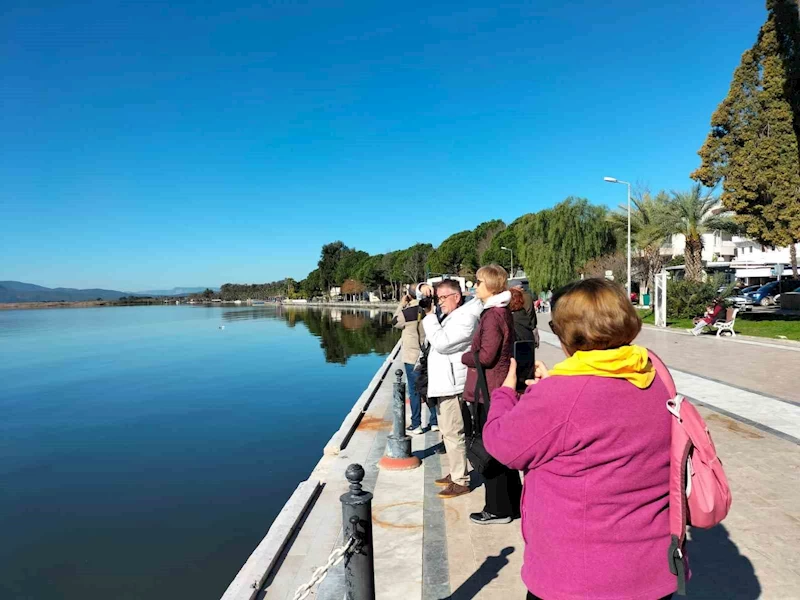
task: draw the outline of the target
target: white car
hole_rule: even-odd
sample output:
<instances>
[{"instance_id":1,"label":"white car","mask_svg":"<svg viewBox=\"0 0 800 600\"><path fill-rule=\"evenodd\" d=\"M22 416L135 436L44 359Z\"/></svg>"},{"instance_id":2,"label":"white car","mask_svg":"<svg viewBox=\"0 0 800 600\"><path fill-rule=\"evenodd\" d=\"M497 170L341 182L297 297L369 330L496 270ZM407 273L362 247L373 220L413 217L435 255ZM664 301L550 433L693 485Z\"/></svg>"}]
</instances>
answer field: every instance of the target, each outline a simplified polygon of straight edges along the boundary
<instances>
[{"instance_id":1,"label":"white car","mask_svg":"<svg viewBox=\"0 0 800 600\"><path fill-rule=\"evenodd\" d=\"M749 296L744 294L742 290L734 289L729 297L728 296L725 300L735 307L743 311L750 311L754 306L754 300Z\"/></svg>"}]
</instances>

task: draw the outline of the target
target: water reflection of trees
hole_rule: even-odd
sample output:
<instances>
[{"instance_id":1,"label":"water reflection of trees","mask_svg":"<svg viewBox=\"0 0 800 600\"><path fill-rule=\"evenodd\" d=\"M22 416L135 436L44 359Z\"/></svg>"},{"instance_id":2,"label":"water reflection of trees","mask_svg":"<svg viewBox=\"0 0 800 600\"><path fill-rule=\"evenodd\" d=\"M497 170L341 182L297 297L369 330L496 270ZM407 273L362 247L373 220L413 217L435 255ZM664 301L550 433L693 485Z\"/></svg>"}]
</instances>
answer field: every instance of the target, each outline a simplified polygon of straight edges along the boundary
<instances>
[{"instance_id":1,"label":"water reflection of trees","mask_svg":"<svg viewBox=\"0 0 800 600\"><path fill-rule=\"evenodd\" d=\"M352 355L383 354L390 352L401 335L398 330L391 328L391 312L375 310L343 309L334 308L322 309L306 307L268 306L261 308L240 308L224 310L222 316L223 320L228 321L259 319L271 319L284 320L289 327L294 327L301 322L312 335L320 339L320 346L323 350L327 362L345 364Z\"/></svg>"}]
</instances>

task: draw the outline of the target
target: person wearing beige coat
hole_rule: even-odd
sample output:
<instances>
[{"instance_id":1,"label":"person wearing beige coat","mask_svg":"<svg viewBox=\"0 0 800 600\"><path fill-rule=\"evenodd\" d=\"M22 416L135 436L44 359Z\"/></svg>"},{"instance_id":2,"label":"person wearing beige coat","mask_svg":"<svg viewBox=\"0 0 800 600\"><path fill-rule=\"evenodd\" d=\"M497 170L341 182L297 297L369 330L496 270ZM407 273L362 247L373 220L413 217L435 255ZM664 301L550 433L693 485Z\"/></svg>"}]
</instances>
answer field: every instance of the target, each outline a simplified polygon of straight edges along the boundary
<instances>
[{"instance_id":1,"label":"person wearing beige coat","mask_svg":"<svg viewBox=\"0 0 800 600\"><path fill-rule=\"evenodd\" d=\"M419 302L407 294L402 299L393 316L393 326L401 330L402 356L408 383L408 395L410 400L411 414L411 424L407 429L409 433L417 435L423 433L422 422L422 411L420 394L417 388L417 378L418 374L414 369L425 343L425 332L421 322L425 312L419 307ZM432 431L438 431L438 423L435 411L429 411L429 425Z\"/></svg>"}]
</instances>

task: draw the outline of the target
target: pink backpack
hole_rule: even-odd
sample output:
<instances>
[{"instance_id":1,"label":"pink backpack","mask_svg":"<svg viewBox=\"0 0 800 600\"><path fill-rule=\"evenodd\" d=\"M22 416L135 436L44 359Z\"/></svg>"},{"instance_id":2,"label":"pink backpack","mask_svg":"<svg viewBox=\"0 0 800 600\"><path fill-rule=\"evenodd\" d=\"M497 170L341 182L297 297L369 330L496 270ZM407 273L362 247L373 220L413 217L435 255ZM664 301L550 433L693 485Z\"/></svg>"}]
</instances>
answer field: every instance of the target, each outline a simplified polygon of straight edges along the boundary
<instances>
[{"instance_id":1,"label":"pink backpack","mask_svg":"<svg viewBox=\"0 0 800 600\"><path fill-rule=\"evenodd\" d=\"M674 382L667 368L658 356L648 350L649 357L671 398L667 403L667 408L674 417L671 428L669 514L672 541L668 558L671 570L678 578L678 593L685 596L686 564L684 557L684 549L687 525L704 529L710 528L720 523L727 515L731 507L732 497L726 476L705 422L695 407L681 395L677 393Z\"/></svg>"}]
</instances>

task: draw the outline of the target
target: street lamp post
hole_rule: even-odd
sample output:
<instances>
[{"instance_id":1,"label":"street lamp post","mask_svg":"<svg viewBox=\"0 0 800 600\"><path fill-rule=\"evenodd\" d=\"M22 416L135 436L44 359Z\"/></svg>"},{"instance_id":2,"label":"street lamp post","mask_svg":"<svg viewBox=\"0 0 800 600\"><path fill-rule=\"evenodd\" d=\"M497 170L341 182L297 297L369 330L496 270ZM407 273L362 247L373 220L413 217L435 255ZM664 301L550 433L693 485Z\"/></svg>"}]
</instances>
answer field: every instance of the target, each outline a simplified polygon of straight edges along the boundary
<instances>
[{"instance_id":1,"label":"street lamp post","mask_svg":"<svg viewBox=\"0 0 800 600\"><path fill-rule=\"evenodd\" d=\"M500 249L509 251L511 254L511 271L510 276L512 279L514 275L513 264L513 250L504 246L503 245Z\"/></svg>"},{"instance_id":2,"label":"street lamp post","mask_svg":"<svg viewBox=\"0 0 800 600\"><path fill-rule=\"evenodd\" d=\"M627 185L627 290L629 298L631 294L631 202L630 183L610 177L604 177L604 182Z\"/></svg>"}]
</instances>

